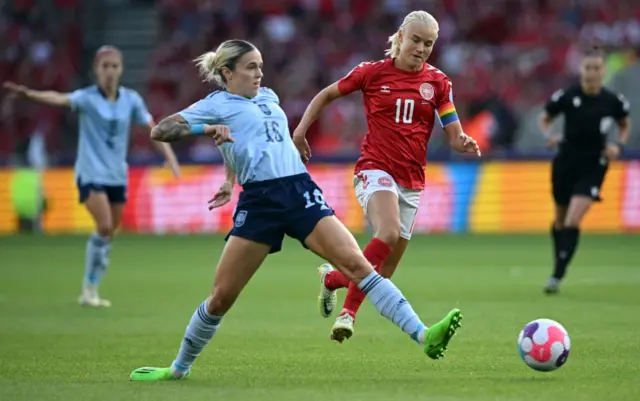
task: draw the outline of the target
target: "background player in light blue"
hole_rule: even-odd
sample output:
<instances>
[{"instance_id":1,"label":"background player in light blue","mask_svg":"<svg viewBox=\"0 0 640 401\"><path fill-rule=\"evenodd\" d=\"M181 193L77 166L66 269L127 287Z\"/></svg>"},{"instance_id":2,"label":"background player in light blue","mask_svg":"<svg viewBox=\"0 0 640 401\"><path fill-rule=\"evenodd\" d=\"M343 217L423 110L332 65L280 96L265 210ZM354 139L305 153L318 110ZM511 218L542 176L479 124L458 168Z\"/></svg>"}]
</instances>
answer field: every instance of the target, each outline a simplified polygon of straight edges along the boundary
<instances>
[{"instance_id":1,"label":"background player in light blue","mask_svg":"<svg viewBox=\"0 0 640 401\"><path fill-rule=\"evenodd\" d=\"M6 88L27 99L53 106L68 107L79 114L79 131L78 151L75 167L75 172L79 193L80 202L84 204L94 221L96 230L89 238L86 251L85 272L79 304L96 307L110 307L110 302L99 297L98 288L107 267L114 230L119 226L126 197L128 170L126 158L128 152L130 127L132 122L152 129L154 123L140 95L133 90L119 86L119 80L123 69L121 52L112 46L103 46L97 51L94 62L94 70L98 84L68 94L51 91L37 91L10 82L3 84ZM156 144L165 157L175 176L179 176L179 168L175 155L168 144Z\"/></svg>"},{"instance_id":2,"label":"background player in light blue","mask_svg":"<svg viewBox=\"0 0 640 401\"><path fill-rule=\"evenodd\" d=\"M331 262L351 280L358 284L380 313L392 321L419 344L424 344L427 355L435 359L441 357L449 341L459 326L460 312L454 309L442 321L427 329L398 289L388 280L378 275L364 257L352 235L336 217L324 198L322 192L309 176L291 139L285 114L280 107L277 95L269 89L260 87L262 76L262 58L260 52L250 43L240 40L230 40L221 44L215 53L207 53L198 59L198 64L206 80L216 82L227 90L214 92L189 108L160 122L151 132L155 140L171 142L192 135L209 135L221 146L228 178L211 201L210 209L229 202L236 174L242 189L234 216L234 223L216 270L212 293L193 313L175 361L167 368L138 368L131 373L131 379L137 381L153 381L179 379L187 376L196 358L218 329L223 316L227 313L245 286L269 254L281 250L284 234L293 237L317 254Z\"/></svg>"}]
</instances>

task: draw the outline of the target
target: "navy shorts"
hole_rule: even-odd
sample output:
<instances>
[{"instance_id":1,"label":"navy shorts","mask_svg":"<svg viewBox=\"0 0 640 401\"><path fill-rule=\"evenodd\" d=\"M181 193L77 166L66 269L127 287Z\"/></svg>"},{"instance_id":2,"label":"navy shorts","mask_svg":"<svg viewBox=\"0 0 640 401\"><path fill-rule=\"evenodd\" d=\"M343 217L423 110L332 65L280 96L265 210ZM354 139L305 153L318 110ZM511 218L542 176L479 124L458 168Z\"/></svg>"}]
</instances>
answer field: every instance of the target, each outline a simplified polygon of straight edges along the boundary
<instances>
[{"instance_id":1,"label":"navy shorts","mask_svg":"<svg viewBox=\"0 0 640 401\"><path fill-rule=\"evenodd\" d=\"M89 196L91 191L96 192L101 192L105 193L110 203L125 203L127 199L126 198L126 186L114 186L91 183L85 183L78 179L77 181L77 185L79 193L79 202L83 203L87 200Z\"/></svg>"},{"instance_id":2,"label":"navy shorts","mask_svg":"<svg viewBox=\"0 0 640 401\"><path fill-rule=\"evenodd\" d=\"M311 178L309 174L305 173L297 175L243 185L243 190L239 196L239 200L233 215L234 226L226 238L230 236L235 236L271 246L270 254L281 250L284 236L287 235L298 240L304 247L304 242L321 219L335 214L333 210L326 202L321 190Z\"/></svg>"}]
</instances>

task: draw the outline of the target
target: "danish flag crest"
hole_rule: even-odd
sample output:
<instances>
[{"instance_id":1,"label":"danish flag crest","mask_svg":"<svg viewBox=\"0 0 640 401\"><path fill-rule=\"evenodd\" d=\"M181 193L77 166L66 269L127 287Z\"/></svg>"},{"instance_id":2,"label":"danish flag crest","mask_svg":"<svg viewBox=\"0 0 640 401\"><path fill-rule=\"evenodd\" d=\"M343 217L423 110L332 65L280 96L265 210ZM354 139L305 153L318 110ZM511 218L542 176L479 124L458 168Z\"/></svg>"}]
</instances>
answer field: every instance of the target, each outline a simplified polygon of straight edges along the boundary
<instances>
[{"instance_id":1,"label":"danish flag crest","mask_svg":"<svg viewBox=\"0 0 640 401\"><path fill-rule=\"evenodd\" d=\"M428 101L432 99L434 95L434 89L432 85L428 83L423 83L420 87L420 93L423 98Z\"/></svg>"}]
</instances>

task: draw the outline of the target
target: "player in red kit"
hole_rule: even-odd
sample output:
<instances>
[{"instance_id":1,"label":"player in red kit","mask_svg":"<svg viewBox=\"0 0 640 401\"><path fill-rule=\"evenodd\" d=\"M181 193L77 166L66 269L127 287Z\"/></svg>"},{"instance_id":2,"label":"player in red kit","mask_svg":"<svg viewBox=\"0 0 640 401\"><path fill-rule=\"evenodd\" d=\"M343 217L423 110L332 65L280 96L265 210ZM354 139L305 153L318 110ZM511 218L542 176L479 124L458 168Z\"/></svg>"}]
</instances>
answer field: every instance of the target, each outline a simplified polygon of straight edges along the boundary
<instances>
[{"instance_id":1,"label":"player in red kit","mask_svg":"<svg viewBox=\"0 0 640 401\"><path fill-rule=\"evenodd\" d=\"M374 230L374 237L364 249L364 255L380 274L388 278L392 275L407 247L412 231L425 181L427 147L436 119L437 114L452 148L460 152L480 153L477 143L463 132L453 102L451 80L442 72L426 62L438 37L438 22L426 11L414 11L407 15L396 33L390 37L391 47L386 53L389 58L374 62L364 62L357 66L345 77L321 91L311 102L293 136L294 141L306 163L312 155L305 137L306 131L330 102L358 90L363 92L368 128L355 169L354 179L356 196ZM330 317L337 303L336 289L349 287L343 309L332 329L331 339L341 342L352 336L356 313L364 299L364 294L341 273L326 263L318 268L322 283L318 309L324 317Z\"/></svg>"}]
</instances>

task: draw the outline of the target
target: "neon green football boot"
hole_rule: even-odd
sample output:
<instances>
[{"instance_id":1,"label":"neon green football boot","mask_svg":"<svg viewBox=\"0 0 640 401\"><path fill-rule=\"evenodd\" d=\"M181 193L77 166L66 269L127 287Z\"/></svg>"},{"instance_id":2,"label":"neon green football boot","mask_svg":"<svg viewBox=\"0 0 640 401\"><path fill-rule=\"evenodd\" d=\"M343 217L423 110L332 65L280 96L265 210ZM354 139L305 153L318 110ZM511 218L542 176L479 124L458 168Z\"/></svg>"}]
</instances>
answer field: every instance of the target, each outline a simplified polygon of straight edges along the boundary
<instances>
[{"instance_id":1,"label":"neon green football boot","mask_svg":"<svg viewBox=\"0 0 640 401\"><path fill-rule=\"evenodd\" d=\"M130 379L133 381L162 381L179 380L188 377L189 373L184 376L175 376L172 372L170 367L165 368L149 367L143 367L134 370L130 375Z\"/></svg>"},{"instance_id":2,"label":"neon green football boot","mask_svg":"<svg viewBox=\"0 0 640 401\"><path fill-rule=\"evenodd\" d=\"M447 348L449 342L456 332L461 326L462 315L460 309L453 309L440 321L427 329L424 334L425 338L424 349L425 354L432 359L442 359Z\"/></svg>"}]
</instances>

